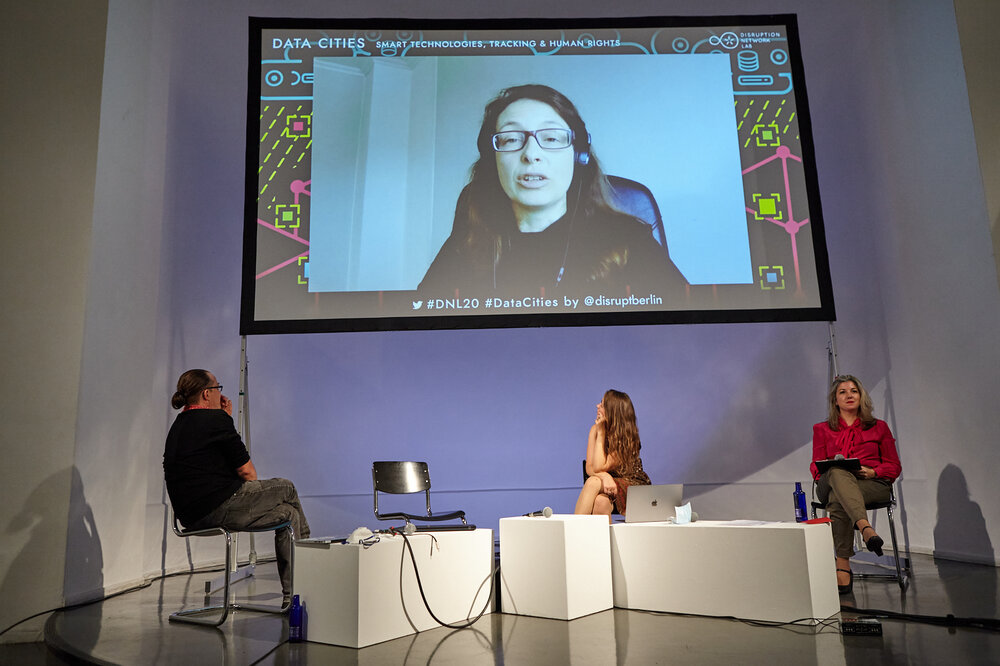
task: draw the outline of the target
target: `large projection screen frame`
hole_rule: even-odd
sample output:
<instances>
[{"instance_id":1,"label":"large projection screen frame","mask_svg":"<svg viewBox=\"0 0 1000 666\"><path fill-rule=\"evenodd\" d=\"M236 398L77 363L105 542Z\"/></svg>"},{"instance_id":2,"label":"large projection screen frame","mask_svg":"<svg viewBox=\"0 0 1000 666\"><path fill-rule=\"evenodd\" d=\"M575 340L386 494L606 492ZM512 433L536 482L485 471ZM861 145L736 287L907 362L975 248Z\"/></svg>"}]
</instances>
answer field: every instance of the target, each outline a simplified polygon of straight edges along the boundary
<instances>
[{"instance_id":1,"label":"large projection screen frame","mask_svg":"<svg viewBox=\"0 0 1000 666\"><path fill-rule=\"evenodd\" d=\"M784 15L503 20L249 18L246 178L240 335L356 331L836 320L796 18ZM567 82L574 73L594 71L595 81L551 85L570 89L607 175L623 175L650 186L660 210L669 256L687 280L682 297L668 302L626 290L626 298L599 299L588 309L557 293L515 301L507 293L491 311L479 293L429 294L415 285L450 233L457 197L468 178L487 95L455 91L454 81L497 80L494 92L513 81L502 73L525 66L534 73L524 83ZM607 130L616 116L640 107L625 89L620 109L607 109L601 135L600 101L586 100L587 90L607 85L617 63L647 69L662 61L682 69L679 80L646 114L664 109L681 129L663 130L663 137L639 136L637 143L686 147L649 153L650 164L666 155L664 167L643 166L626 154L619 136ZM719 58L728 58L732 139L713 139L713 150L695 151L685 140L684 124L715 115L719 105L698 109L701 90L718 91L718 82L684 84L689 61L718 69ZM372 99L398 81L411 104L406 131L398 134L399 119L375 109ZM697 220L699 207L732 200L739 189L741 224L728 214ZM384 153L402 141L413 156L433 155L438 164L385 162ZM439 109L464 97L474 97L463 126ZM414 214L435 219L413 228L393 217ZM679 162L703 151L708 156L689 170ZM348 132L333 129L344 117L355 123ZM334 147L352 159L330 159ZM387 220L396 227L369 232ZM371 105L358 111L358 95ZM723 176L698 177L723 168ZM717 219L727 220L728 227L713 228ZM738 150L738 168L727 167ZM377 283L391 272L393 282Z\"/></svg>"}]
</instances>

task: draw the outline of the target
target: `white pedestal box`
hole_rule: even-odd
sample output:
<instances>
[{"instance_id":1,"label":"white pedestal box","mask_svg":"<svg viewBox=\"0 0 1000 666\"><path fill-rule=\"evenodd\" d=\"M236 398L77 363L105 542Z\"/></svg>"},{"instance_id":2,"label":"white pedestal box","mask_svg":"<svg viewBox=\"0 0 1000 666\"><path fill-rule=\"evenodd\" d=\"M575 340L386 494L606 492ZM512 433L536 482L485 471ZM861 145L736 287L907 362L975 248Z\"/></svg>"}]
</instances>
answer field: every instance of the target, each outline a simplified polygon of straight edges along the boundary
<instances>
[{"instance_id":1,"label":"white pedestal box","mask_svg":"<svg viewBox=\"0 0 1000 666\"><path fill-rule=\"evenodd\" d=\"M294 579L295 591L305 604L307 617L306 640L359 648L440 626L429 614L421 598L409 553L405 549L403 537L382 535L380 541L367 548L356 544L296 542ZM445 623L460 623L475 616L489 603L491 612L490 580L494 559L493 531L487 528L470 531L422 532L409 536L424 592L431 610Z\"/></svg>"},{"instance_id":2,"label":"white pedestal box","mask_svg":"<svg viewBox=\"0 0 1000 666\"><path fill-rule=\"evenodd\" d=\"M611 528L611 552L615 607L786 622L806 618L827 618L839 612L840 604L834 569L832 534L829 524L815 524L700 521L684 525L661 523L614 524Z\"/></svg>"},{"instance_id":3,"label":"white pedestal box","mask_svg":"<svg viewBox=\"0 0 1000 666\"><path fill-rule=\"evenodd\" d=\"M550 517L513 517L500 519L501 595L502 612L568 620L611 608L613 604L611 570L610 537L608 519L604 516L554 515Z\"/></svg>"}]
</instances>

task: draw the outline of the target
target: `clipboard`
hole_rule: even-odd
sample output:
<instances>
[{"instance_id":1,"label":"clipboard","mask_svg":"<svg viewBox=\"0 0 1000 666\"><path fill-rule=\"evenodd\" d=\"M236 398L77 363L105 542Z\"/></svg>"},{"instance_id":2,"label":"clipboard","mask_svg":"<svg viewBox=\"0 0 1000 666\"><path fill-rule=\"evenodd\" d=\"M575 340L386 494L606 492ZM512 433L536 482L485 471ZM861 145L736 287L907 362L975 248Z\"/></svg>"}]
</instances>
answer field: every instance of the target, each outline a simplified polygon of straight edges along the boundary
<instances>
[{"instance_id":1,"label":"clipboard","mask_svg":"<svg viewBox=\"0 0 1000 666\"><path fill-rule=\"evenodd\" d=\"M831 459L814 461L818 471L822 474L834 467L845 469L849 471L857 471L861 469L861 464L859 459L855 458L846 458L842 459Z\"/></svg>"}]
</instances>

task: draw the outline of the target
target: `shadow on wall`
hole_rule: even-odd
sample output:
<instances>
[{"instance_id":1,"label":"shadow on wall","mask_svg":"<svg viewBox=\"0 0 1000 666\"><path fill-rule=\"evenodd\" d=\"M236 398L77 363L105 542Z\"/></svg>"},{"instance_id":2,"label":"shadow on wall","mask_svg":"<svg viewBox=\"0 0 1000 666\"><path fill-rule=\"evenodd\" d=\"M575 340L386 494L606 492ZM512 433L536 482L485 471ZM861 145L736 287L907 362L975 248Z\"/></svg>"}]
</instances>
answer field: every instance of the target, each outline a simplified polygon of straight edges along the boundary
<instances>
[{"instance_id":1,"label":"shadow on wall","mask_svg":"<svg viewBox=\"0 0 1000 666\"><path fill-rule=\"evenodd\" d=\"M994 553L980 506L971 500L965 476L958 466L950 464L943 469L939 479L937 496L938 506L938 519L934 531L934 547L935 564L950 603L950 611L954 616L994 618L997 612L998 571L994 564ZM980 660L988 651L988 646L976 644L965 646L963 652L968 664ZM969 568L950 561L950 559L981 562L990 566L978 567L970 573ZM961 660L962 655L955 655Z\"/></svg>"},{"instance_id":2,"label":"shadow on wall","mask_svg":"<svg viewBox=\"0 0 1000 666\"><path fill-rule=\"evenodd\" d=\"M67 603L71 604L100 598L104 593L103 566L103 551L92 509L86 499L82 479L78 469L74 465L71 469L71 488L69 518L67 530L67 550L65 563L64 594ZM79 638L78 645L89 651L97 642L100 635L102 614L100 605L87 606L80 618L84 620L77 625Z\"/></svg>"},{"instance_id":3,"label":"shadow on wall","mask_svg":"<svg viewBox=\"0 0 1000 666\"><path fill-rule=\"evenodd\" d=\"M938 481L937 498L937 522L934 529L934 557L994 564L994 552L982 512L979 505L971 499L966 479L961 469L949 463L942 471Z\"/></svg>"},{"instance_id":4,"label":"shadow on wall","mask_svg":"<svg viewBox=\"0 0 1000 666\"><path fill-rule=\"evenodd\" d=\"M4 530L5 540L23 531L29 531L24 546L12 563L0 588L0 599L4 599L9 608L17 609L17 619L45 609L35 607L31 600L39 597L38 577L54 573L43 568L39 563L58 561L60 553L52 553L52 547L57 544L65 548L64 573L62 596L66 603L74 603L102 597L103 593L103 552L92 510L86 500L81 475L75 466L55 473L39 484ZM86 641L96 644L101 624L100 613L91 613L87 625L80 629L81 642ZM63 492L68 480L70 485L68 525L64 523L63 505L50 501ZM56 535L66 528L66 542Z\"/></svg>"}]
</instances>

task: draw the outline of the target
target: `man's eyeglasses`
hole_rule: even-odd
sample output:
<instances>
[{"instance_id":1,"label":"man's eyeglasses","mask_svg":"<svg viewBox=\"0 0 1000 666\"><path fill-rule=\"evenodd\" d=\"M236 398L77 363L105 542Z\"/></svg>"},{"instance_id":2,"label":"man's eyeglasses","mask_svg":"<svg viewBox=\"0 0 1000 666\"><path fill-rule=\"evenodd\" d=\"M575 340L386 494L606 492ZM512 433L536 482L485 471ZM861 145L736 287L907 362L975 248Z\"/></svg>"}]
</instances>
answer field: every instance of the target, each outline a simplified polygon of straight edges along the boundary
<instances>
[{"instance_id":1,"label":"man's eyeglasses","mask_svg":"<svg viewBox=\"0 0 1000 666\"><path fill-rule=\"evenodd\" d=\"M213 386L207 387L203 390L210 390L217 389L221 392L223 388L223 385L216 385L218 386Z\"/></svg>"},{"instance_id":2,"label":"man's eyeglasses","mask_svg":"<svg viewBox=\"0 0 1000 666\"><path fill-rule=\"evenodd\" d=\"M564 149L570 146L574 137L573 133L570 129L554 128L548 128L532 131L506 131L497 133L492 136L492 142L495 152L512 152L520 150L526 145L529 136L533 137L540 148L547 150L555 150Z\"/></svg>"}]
</instances>

